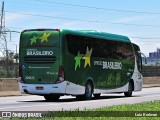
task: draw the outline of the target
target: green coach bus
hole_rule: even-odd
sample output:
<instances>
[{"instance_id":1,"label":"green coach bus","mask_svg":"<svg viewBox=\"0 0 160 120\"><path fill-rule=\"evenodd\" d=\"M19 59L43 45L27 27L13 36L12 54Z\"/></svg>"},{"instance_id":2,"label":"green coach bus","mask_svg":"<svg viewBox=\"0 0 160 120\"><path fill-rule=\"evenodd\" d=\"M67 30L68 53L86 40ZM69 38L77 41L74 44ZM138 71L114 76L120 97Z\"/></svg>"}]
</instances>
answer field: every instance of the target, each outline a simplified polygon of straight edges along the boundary
<instances>
[{"instance_id":1,"label":"green coach bus","mask_svg":"<svg viewBox=\"0 0 160 120\"><path fill-rule=\"evenodd\" d=\"M130 39L125 36L101 32L93 31L78 30L52 29L30 29L22 31L20 38L19 59L19 85L21 92L29 94L42 95L48 101L53 101L58 100L60 96L67 95L71 95L76 96L77 99L91 99L92 95L97 98L103 93L124 93L125 96L132 96L133 91L142 91L142 76L141 72L142 66L142 61L139 46L135 44L131 43Z\"/></svg>"}]
</instances>

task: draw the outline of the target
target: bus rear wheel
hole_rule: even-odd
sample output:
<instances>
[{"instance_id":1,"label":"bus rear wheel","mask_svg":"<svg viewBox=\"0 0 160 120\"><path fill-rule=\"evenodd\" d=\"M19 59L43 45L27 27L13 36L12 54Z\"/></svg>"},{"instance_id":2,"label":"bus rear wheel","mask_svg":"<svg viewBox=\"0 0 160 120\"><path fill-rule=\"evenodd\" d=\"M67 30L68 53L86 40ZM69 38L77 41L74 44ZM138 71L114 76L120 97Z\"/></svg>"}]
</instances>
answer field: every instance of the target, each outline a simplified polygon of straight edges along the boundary
<instances>
[{"instance_id":1,"label":"bus rear wheel","mask_svg":"<svg viewBox=\"0 0 160 120\"><path fill-rule=\"evenodd\" d=\"M83 100L84 98L84 96L82 95L77 95L76 98L78 100Z\"/></svg>"},{"instance_id":2,"label":"bus rear wheel","mask_svg":"<svg viewBox=\"0 0 160 120\"><path fill-rule=\"evenodd\" d=\"M56 101L58 101L60 97L59 95L44 95L45 100L49 102Z\"/></svg>"},{"instance_id":3,"label":"bus rear wheel","mask_svg":"<svg viewBox=\"0 0 160 120\"><path fill-rule=\"evenodd\" d=\"M94 98L97 99L99 98L101 94L94 94Z\"/></svg>"},{"instance_id":4,"label":"bus rear wheel","mask_svg":"<svg viewBox=\"0 0 160 120\"><path fill-rule=\"evenodd\" d=\"M126 92L124 92L125 97L131 97L132 96L133 86L132 82L129 82L128 91Z\"/></svg>"},{"instance_id":5,"label":"bus rear wheel","mask_svg":"<svg viewBox=\"0 0 160 120\"><path fill-rule=\"evenodd\" d=\"M85 89L85 93L82 95L77 95L76 98L78 100L90 100L92 98L93 90L93 86L92 82L88 81L86 84Z\"/></svg>"},{"instance_id":6,"label":"bus rear wheel","mask_svg":"<svg viewBox=\"0 0 160 120\"><path fill-rule=\"evenodd\" d=\"M90 100L92 98L93 90L93 86L92 82L88 81L86 84L84 98L86 100Z\"/></svg>"}]
</instances>

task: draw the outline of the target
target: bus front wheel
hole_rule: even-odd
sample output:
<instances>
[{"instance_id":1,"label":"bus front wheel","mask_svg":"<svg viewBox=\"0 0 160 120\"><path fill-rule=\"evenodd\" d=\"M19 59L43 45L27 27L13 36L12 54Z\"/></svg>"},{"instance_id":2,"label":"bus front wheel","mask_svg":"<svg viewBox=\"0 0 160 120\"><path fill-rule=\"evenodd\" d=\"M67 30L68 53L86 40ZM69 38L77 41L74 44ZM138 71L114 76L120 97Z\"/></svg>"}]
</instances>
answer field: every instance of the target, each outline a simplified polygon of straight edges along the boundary
<instances>
[{"instance_id":1,"label":"bus front wheel","mask_svg":"<svg viewBox=\"0 0 160 120\"><path fill-rule=\"evenodd\" d=\"M125 97L131 97L132 96L133 86L132 82L129 82L128 91L126 92L124 92Z\"/></svg>"},{"instance_id":2,"label":"bus front wheel","mask_svg":"<svg viewBox=\"0 0 160 120\"><path fill-rule=\"evenodd\" d=\"M59 95L44 95L45 100L49 102L56 101L58 101L60 97Z\"/></svg>"}]
</instances>

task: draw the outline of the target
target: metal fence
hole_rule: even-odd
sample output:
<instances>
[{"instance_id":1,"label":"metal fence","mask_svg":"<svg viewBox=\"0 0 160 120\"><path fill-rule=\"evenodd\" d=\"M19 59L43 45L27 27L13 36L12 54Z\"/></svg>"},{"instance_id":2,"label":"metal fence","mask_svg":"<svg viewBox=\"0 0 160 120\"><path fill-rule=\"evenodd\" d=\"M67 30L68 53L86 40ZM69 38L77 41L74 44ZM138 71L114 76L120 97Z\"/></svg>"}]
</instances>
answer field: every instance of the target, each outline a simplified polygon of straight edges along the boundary
<instances>
[{"instance_id":1,"label":"metal fence","mask_svg":"<svg viewBox=\"0 0 160 120\"><path fill-rule=\"evenodd\" d=\"M160 66L143 66L142 73L144 77L149 77L160 76Z\"/></svg>"}]
</instances>

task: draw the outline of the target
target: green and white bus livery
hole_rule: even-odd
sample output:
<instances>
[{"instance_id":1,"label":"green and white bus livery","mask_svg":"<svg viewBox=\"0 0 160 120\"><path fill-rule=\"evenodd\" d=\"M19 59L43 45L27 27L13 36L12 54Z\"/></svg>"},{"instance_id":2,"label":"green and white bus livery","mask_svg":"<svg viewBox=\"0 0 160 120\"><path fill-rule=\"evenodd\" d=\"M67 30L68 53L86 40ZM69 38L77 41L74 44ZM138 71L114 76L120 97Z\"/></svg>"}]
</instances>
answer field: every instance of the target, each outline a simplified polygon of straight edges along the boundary
<instances>
[{"instance_id":1,"label":"green and white bus livery","mask_svg":"<svg viewBox=\"0 0 160 120\"><path fill-rule=\"evenodd\" d=\"M93 31L54 29L31 29L29 30L24 30L21 34L20 38L19 59L19 78L20 76L19 84L21 92L29 94L41 95L44 96L47 101L51 101L58 100L60 96L65 95L72 95L79 99L91 99L92 95L95 97L99 97L101 93L123 93L127 96L131 96L133 91L142 91L142 77L141 70L142 64L140 52L140 48L135 44L131 43L130 39L125 36L100 32Z\"/></svg>"}]
</instances>

